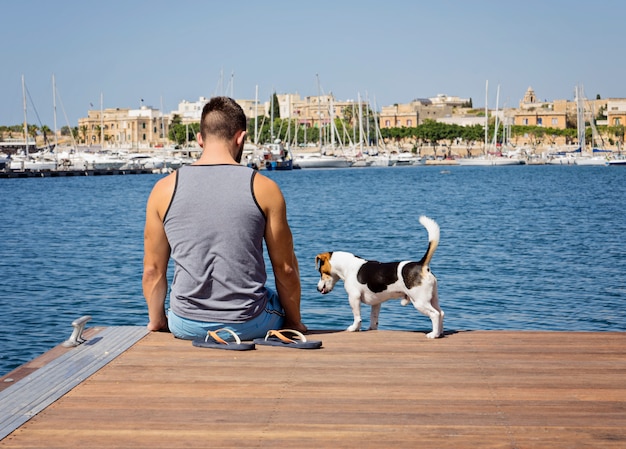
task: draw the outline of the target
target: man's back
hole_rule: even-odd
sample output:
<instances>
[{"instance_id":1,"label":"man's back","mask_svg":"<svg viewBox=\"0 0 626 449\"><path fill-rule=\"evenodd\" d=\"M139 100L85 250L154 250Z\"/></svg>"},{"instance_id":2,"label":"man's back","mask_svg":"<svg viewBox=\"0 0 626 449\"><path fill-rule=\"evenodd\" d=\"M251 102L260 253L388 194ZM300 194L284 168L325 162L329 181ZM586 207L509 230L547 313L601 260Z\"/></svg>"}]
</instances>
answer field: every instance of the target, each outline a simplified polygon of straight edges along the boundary
<instances>
[{"instance_id":1,"label":"man's back","mask_svg":"<svg viewBox=\"0 0 626 449\"><path fill-rule=\"evenodd\" d=\"M255 174L251 169L237 165L192 165L179 168L174 194L163 223L171 249L171 255L176 264L174 277L171 288L170 306L177 315L185 318L202 321L241 322L252 318L262 311L267 298L265 288L266 274L263 256L263 240L265 225L265 217L254 196L252 187Z\"/></svg>"}]
</instances>

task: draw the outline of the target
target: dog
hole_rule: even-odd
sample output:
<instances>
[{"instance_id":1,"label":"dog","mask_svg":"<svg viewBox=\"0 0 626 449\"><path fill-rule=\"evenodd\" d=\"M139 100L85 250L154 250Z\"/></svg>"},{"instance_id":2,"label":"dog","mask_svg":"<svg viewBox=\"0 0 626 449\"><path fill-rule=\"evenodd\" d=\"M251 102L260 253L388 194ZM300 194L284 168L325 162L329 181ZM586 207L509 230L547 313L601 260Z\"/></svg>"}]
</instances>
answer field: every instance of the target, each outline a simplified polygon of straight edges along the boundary
<instances>
[{"instance_id":1,"label":"dog","mask_svg":"<svg viewBox=\"0 0 626 449\"><path fill-rule=\"evenodd\" d=\"M354 317L354 323L347 328L348 331L360 331L361 321L360 305L363 303L371 306L370 330L376 330L378 326L378 318L382 302L392 299L401 299L402 306L411 303L419 311L430 318L432 323L432 331L426 335L429 339L443 336L443 324L444 312L439 306L437 279L431 271L429 265L439 243L440 229L435 221L425 216L418 219L428 232L428 247L420 262L408 261L382 263L377 261L369 261L347 252L339 251L321 253L316 256L316 267L321 275L316 289L323 294L331 292L339 279L344 280L344 285Z\"/></svg>"}]
</instances>

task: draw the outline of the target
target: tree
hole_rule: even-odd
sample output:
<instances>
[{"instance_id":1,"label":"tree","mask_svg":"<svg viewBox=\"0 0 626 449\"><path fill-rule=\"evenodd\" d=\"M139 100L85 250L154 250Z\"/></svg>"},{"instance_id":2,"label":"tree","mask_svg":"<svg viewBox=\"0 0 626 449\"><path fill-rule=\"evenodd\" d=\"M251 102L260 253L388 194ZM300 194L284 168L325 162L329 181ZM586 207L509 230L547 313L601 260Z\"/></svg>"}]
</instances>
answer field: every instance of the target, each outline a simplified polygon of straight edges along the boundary
<instances>
[{"instance_id":1,"label":"tree","mask_svg":"<svg viewBox=\"0 0 626 449\"><path fill-rule=\"evenodd\" d=\"M82 142L85 143L86 143L88 128L86 125L82 125L81 127L80 125L80 133L82 136Z\"/></svg>"},{"instance_id":2,"label":"tree","mask_svg":"<svg viewBox=\"0 0 626 449\"><path fill-rule=\"evenodd\" d=\"M48 135L52 133L52 131L47 125L43 125L41 128L41 131L43 135L44 140L47 144L48 140Z\"/></svg>"},{"instance_id":3,"label":"tree","mask_svg":"<svg viewBox=\"0 0 626 449\"><path fill-rule=\"evenodd\" d=\"M169 127L169 131L168 136L169 140L173 141L178 145L182 145L188 141L193 141L196 139L196 135L200 129L200 123L193 123L186 125L181 123L181 120L174 120L174 118L178 116L175 115L172 120L172 122Z\"/></svg>"},{"instance_id":4,"label":"tree","mask_svg":"<svg viewBox=\"0 0 626 449\"><path fill-rule=\"evenodd\" d=\"M276 93L274 91L272 98L272 103L271 108L273 108L273 118L275 119L280 118L280 104Z\"/></svg>"},{"instance_id":5,"label":"tree","mask_svg":"<svg viewBox=\"0 0 626 449\"><path fill-rule=\"evenodd\" d=\"M29 123L28 128L28 135L34 139L36 139L38 135L39 129L40 128L36 125L30 125Z\"/></svg>"},{"instance_id":6,"label":"tree","mask_svg":"<svg viewBox=\"0 0 626 449\"><path fill-rule=\"evenodd\" d=\"M170 125L175 125L182 124L182 119L180 115L178 114L173 114Z\"/></svg>"},{"instance_id":7,"label":"tree","mask_svg":"<svg viewBox=\"0 0 626 449\"><path fill-rule=\"evenodd\" d=\"M622 148L624 144L625 130L625 126L620 124L621 125L617 125L608 127L609 136L610 135L612 135L616 137L618 144L618 152L621 152Z\"/></svg>"}]
</instances>

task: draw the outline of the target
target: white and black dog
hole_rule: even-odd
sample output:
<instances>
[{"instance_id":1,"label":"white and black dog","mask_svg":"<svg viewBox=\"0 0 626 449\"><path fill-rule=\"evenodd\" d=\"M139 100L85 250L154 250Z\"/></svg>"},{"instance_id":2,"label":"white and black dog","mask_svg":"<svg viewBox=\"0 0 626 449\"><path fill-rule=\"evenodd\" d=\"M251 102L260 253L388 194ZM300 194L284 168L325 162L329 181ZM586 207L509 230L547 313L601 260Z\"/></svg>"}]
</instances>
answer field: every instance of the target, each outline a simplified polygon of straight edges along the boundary
<instances>
[{"instance_id":1,"label":"white and black dog","mask_svg":"<svg viewBox=\"0 0 626 449\"><path fill-rule=\"evenodd\" d=\"M433 328L431 332L427 334L427 338L437 338L443 335L443 323L444 313L439 306L436 277L430 271L429 264L439 243L440 229L435 221L425 216L420 216L419 221L427 230L429 243L428 248L420 261L416 262L411 261L391 262L384 263L362 259L350 253L337 251L318 254L316 258L316 266L321 276L316 289L323 294L331 292L338 280L342 278L354 316L354 321L347 331L360 331L361 324L360 304L363 303L371 306L370 330L377 329L381 303L391 299L402 299L402 305L407 305L410 301L416 309L431 319Z\"/></svg>"}]
</instances>

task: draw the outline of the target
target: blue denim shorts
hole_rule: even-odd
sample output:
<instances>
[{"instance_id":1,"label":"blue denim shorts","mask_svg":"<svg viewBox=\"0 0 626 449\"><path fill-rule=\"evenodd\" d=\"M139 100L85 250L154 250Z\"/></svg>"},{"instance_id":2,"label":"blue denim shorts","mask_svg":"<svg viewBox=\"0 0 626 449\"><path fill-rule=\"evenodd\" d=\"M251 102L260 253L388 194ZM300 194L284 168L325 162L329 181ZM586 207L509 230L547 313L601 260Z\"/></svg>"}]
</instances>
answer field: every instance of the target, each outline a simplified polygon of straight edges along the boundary
<instances>
[{"instance_id":1,"label":"blue denim shorts","mask_svg":"<svg viewBox=\"0 0 626 449\"><path fill-rule=\"evenodd\" d=\"M168 309L168 325L171 332L175 337L183 339L193 339L199 337L205 337L208 331L223 328L227 328L238 334L241 340L250 340L257 338L265 337L268 330L279 329L282 327L284 320L284 311L280 303L277 293L271 289L267 289L268 295L268 301L263 312L251 320L241 323L227 323L198 321L180 317Z\"/></svg>"}]
</instances>

